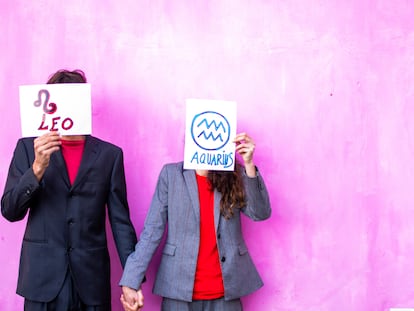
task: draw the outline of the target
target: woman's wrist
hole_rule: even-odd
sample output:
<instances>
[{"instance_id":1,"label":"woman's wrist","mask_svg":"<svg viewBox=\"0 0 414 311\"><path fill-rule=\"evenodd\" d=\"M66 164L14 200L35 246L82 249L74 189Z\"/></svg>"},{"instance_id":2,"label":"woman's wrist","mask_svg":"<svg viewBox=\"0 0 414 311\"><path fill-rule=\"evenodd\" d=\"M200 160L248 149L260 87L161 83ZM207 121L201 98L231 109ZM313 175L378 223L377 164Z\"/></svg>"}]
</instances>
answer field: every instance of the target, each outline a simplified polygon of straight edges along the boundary
<instances>
[{"instance_id":1,"label":"woman's wrist","mask_svg":"<svg viewBox=\"0 0 414 311\"><path fill-rule=\"evenodd\" d=\"M253 161L248 162L250 163L245 163L245 168L246 174L248 177L252 177L252 178L257 176L256 169L256 167L254 163L253 162Z\"/></svg>"}]
</instances>

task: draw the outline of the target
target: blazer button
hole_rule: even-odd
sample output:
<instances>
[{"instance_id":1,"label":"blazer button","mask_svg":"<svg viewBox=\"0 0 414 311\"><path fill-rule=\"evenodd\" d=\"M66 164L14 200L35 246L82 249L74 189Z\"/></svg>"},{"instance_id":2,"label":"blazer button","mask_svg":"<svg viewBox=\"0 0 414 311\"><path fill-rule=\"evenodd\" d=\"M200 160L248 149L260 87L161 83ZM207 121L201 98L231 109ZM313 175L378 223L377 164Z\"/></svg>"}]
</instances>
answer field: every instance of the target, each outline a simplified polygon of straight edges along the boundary
<instances>
[{"instance_id":1,"label":"blazer button","mask_svg":"<svg viewBox=\"0 0 414 311\"><path fill-rule=\"evenodd\" d=\"M217 236L218 239L222 238L221 237L220 232Z\"/></svg>"},{"instance_id":2,"label":"blazer button","mask_svg":"<svg viewBox=\"0 0 414 311\"><path fill-rule=\"evenodd\" d=\"M222 258L221 256L221 262L225 262L226 259L224 255Z\"/></svg>"}]
</instances>

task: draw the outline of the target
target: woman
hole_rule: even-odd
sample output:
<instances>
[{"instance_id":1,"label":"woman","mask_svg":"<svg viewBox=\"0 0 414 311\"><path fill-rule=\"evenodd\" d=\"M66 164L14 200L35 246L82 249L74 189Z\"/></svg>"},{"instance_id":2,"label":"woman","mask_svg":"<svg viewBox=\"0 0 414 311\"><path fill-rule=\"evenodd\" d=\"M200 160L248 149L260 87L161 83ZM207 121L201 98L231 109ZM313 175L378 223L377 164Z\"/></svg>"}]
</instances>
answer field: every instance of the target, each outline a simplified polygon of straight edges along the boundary
<instances>
[{"instance_id":1,"label":"woman","mask_svg":"<svg viewBox=\"0 0 414 311\"><path fill-rule=\"evenodd\" d=\"M168 221L168 233L154 287L154 293L163 297L162 310L177 310L181 311L192 310L237 311L242 310L240 298L260 288L263 284L249 254L241 232L240 211L253 220L263 220L270 217L271 210L267 191L262 178L257 170L253 160L255 145L253 141L245 132L235 137L236 151L242 158L244 167L236 163L235 172L228 172L197 170L183 170L183 162L165 165L160 174L158 182L140 239L134 251L128 258L120 284L123 291L121 301L126 311L139 310L143 307L143 300L139 290L147 268L163 236Z\"/></svg>"}]
</instances>

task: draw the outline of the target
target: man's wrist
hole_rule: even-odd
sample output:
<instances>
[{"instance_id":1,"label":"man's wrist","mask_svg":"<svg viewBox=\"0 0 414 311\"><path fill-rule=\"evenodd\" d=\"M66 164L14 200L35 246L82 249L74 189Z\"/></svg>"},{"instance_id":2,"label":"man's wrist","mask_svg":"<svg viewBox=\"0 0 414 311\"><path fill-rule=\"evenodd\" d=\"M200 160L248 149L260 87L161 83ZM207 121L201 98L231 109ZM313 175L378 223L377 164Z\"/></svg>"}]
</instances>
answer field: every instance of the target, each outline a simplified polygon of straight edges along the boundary
<instances>
[{"instance_id":1,"label":"man's wrist","mask_svg":"<svg viewBox=\"0 0 414 311\"><path fill-rule=\"evenodd\" d=\"M39 165L35 162L34 162L32 166L32 169L34 174L38 181L40 181L43 176L45 170Z\"/></svg>"}]
</instances>

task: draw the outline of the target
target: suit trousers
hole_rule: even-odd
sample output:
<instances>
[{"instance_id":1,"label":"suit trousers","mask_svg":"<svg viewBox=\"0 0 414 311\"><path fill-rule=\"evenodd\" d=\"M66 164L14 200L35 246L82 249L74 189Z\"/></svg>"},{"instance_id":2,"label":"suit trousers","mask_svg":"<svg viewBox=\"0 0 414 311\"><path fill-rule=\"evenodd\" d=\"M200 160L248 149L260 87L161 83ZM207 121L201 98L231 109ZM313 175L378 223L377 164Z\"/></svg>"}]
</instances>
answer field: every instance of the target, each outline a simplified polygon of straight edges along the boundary
<instances>
[{"instance_id":1,"label":"suit trousers","mask_svg":"<svg viewBox=\"0 0 414 311\"><path fill-rule=\"evenodd\" d=\"M68 268L65 279L61 289L56 298L49 302L44 302L32 301L25 298L24 305L24 311L111 311L111 305L88 306L83 303L80 298Z\"/></svg>"},{"instance_id":2,"label":"suit trousers","mask_svg":"<svg viewBox=\"0 0 414 311\"><path fill-rule=\"evenodd\" d=\"M243 311L241 300L237 299L228 301L226 301L222 298L210 300L194 300L191 302L182 301L167 298L163 297L161 311Z\"/></svg>"}]
</instances>

